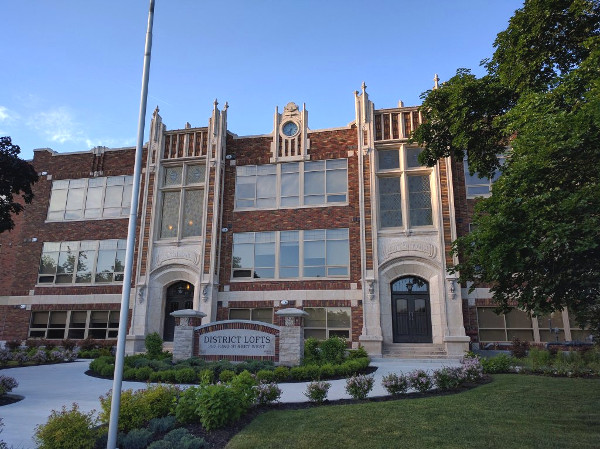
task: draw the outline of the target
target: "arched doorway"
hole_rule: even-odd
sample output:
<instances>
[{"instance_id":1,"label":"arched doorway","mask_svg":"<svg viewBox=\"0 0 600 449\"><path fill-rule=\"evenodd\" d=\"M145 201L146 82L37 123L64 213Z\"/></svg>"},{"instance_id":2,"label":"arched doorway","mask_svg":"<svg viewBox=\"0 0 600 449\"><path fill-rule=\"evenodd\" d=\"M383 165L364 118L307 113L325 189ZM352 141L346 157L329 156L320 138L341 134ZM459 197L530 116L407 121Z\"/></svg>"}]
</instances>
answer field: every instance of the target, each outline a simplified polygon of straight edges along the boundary
<instances>
[{"instance_id":1,"label":"arched doorway","mask_svg":"<svg viewBox=\"0 0 600 449\"><path fill-rule=\"evenodd\" d=\"M415 276L404 276L391 283L393 335L393 342L398 343L432 343L432 332L430 302L429 283L423 279Z\"/></svg>"},{"instance_id":2,"label":"arched doorway","mask_svg":"<svg viewBox=\"0 0 600 449\"><path fill-rule=\"evenodd\" d=\"M175 318L169 314L175 311L185 309L193 309L194 285L184 281L180 281L173 284L167 288L166 299L164 323L163 338L164 341L173 341L174 337L175 322Z\"/></svg>"}]
</instances>

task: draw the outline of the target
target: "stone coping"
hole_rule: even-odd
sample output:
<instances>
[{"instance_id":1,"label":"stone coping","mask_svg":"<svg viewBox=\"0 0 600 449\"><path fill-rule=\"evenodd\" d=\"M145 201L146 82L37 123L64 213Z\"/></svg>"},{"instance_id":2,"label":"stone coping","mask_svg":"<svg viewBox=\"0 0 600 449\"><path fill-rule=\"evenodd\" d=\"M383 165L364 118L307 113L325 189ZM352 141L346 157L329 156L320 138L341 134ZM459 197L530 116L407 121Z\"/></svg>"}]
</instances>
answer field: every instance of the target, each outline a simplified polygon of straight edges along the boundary
<instances>
[{"instance_id":1,"label":"stone coping","mask_svg":"<svg viewBox=\"0 0 600 449\"><path fill-rule=\"evenodd\" d=\"M207 316L206 314L200 311L189 309L181 309L183 310L178 310L170 313L171 316L178 318L185 318L183 317L189 318L193 317L202 318Z\"/></svg>"},{"instance_id":2,"label":"stone coping","mask_svg":"<svg viewBox=\"0 0 600 449\"><path fill-rule=\"evenodd\" d=\"M286 317L300 317L306 316L310 315L306 312L302 310L294 308L285 308L287 309L282 309L275 312L276 315Z\"/></svg>"},{"instance_id":3,"label":"stone coping","mask_svg":"<svg viewBox=\"0 0 600 449\"><path fill-rule=\"evenodd\" d=\"M279 326L264 322L247 320L226 320L222 321L216 321L198 326L193 329L197 330L202 329L213 326L218 325L224 325L238 323L243 323L253 325L259 325L271 328L275 330L280 330L280 326Z\"/></svg>"}]
</instances>

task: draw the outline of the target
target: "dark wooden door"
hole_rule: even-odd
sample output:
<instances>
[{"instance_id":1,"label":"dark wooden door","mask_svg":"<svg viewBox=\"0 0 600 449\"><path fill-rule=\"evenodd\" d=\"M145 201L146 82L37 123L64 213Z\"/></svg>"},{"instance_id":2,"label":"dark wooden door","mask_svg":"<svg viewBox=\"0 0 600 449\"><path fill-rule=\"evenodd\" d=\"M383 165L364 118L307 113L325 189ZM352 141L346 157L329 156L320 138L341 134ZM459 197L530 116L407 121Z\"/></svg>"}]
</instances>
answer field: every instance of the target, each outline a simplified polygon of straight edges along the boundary
<instances>
[{"instance_id":1,"label":"dark wooden door","mask_svg":"<svg viewBox=\"0 0 600 449\"><path fill-rule=\"evenodd\" d=\"M193 308L193 302L194 286L184 281L180 281L170 286L167 290L165 311L163 337L163 341L173 341L174 337L175 322L175 318L170 315L174 311Z\"/></svg>"},{"instance_id":2,"label":"dark wooden door","mask_svg":"<svg viewBox=\"0 0 600 449\"><path fill-rule=\"evenodd\" d=\"M395 343L431 343L432 339L430 301L427 282L418 278L402 278L392 284L392 305L393 339Z\"/></svg>"}]
</instances>

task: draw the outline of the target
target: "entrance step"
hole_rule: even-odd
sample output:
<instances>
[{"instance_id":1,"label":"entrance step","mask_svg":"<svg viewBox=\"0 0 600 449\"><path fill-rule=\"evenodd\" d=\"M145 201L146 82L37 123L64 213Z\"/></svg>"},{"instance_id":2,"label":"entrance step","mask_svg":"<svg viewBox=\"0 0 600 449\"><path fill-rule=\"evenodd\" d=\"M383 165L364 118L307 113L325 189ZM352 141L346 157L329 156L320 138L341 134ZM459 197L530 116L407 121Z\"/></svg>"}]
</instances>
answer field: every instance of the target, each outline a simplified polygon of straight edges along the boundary
<instances>
[{"instance_id":1,"label":"entrance step","mask_svg":"<svg viewBox=\"0 0 600 449\"><path fill-rule=\"evenodd\" d=\"M448 358L447 351L446 353L445 345L441 344L424 343L420 344L410 343L395 343L393 344L385 344L383 350L383 357L388 358L424 359L444 359Z\"/></svg>"}]
</instances>

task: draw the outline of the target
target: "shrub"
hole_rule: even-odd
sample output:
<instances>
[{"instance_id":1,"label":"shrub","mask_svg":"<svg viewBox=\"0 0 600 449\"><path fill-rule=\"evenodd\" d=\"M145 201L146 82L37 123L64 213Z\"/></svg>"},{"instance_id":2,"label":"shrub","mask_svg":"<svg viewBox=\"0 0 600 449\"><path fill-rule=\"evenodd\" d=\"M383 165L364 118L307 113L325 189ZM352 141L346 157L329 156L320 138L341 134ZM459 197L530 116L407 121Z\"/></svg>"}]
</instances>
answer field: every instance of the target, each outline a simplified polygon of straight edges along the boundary
<instances>
[{"instance_id":1,"label":"shrub","mask_svg":"<svg viewBox=\"0 0 600 449\"><path fill-rule=\"evenodd\" d=\"M105 377L112 377L114 374L114 370L115 366L111 364L107 364L102 367L99 373L101 375ZM141 380L146 380L144 379L138 379L137 376L137 372L136 374L136 379Z\"/></svg>"},{"instance_id":2,"label":"shrub","mask_svg":"<svg viewBox=\"0 0 600 449\"><path fill-rule=\"evenodd\" d=\"M275 380L278 382L282 382L288 379L290 372L289 368L285 366L279 366L274 369L273 374L274 372Z\"/></svg>"},{"instance_id":3,"label":"shrub","mask_svg":"<svg viewBox=\"0 0 600 449\"><path fill-rule=\"evenodd\" d=\"M159 446L149 446L149 449L178 448L176 449L201 449L207 447L206 442L201 438L195 437L188 432L187 429L175 429L165 436L165 440L161 440L167 445Z\"/></svg>"},{"instance_id":4,"label":"shrub","mask_svg":"<svg viewBox=\"0 0 600 449\"><path fill-rule=\"evenodd\" d=\"M34 437L38 445L38 449L93 449L98 433L95 427L96 423L94 417L95 410L86 414L80 411L77 404L73 403L72 408L68 411L64 405L61 411L52 410L50 415L46 424L36 426Z\"/></svg>"},{"instance_id":5,"label":"shrub","mask_svg":"<svg viewBox=\"0 0 600 449\"><path fill-rule=\"evenodd\" d=\"M463 369L460 367L451 368L449 367L444 367L444 368L434 371L433 378L438 389L443 391L448 390L456 389L462 384L464 379L463 374Z\"/></svg>"},{"instance_id":6,"label":"shrub","mask_svg":"<svg viewBox=\"0 0 600 449\"><path fill-rule=\"evenodd\" d=\"M513 357L518 358L522 358L526 357L530 345L528 341L521 341L518 337L514 337L512 341L511 353Z\"/></svg>"},{"instance_id":7,"label":"shrub","mask_svg":"<svg viewBox=\"0 0 600 449\"><path fill-rule=\"evenodd\" d=\"M247 401L239 390L232 385L219 384L203 386L199 395L196 409L203 427L209 431L222 427L239 419L247 411ZM234 381L240 377L238 376Z\"/></svg>"},{"instance_id":8,"label":"shrub","mask_svg":"<svg viewBox=\"0 0 600 449\"><path fill-rule=\"evenodd\" d=\"M138 357L134 358L128 359L126 365L128 365L134 368L140 368L149 366L150 362L149 358L143 357Z\"/></svg>"},{"instance_id":9,"label":"shrub","mask_svg":"<svg viewBox=\"0 0 600 449\"><path fill-rule=\"evenodd\" d=\"M219 378L220 381L225 383L229 383L235 376L236 375L234 371L230 370L225 370L220 373Z\"/></svg>"},{"instance_id":10,"label":"shrub","mask_svg":"<svg viewBox=\"0 0 600 449\"><path fill-rule=\"evenodd\" d=\"M22 341L17 339L13 339L5 342L5 347L9 349L10 351L14 351L18 350L21 346L22 345Z\"/></svg>"},{"instance_id":11,"label":"shrub","mask_svg":"<svg viewBox=\"0 0 600 449\"><path fill-rule=\"evenodd\" d=\"M482 366L484 373L494 374L501 373L506 373L510 372L512 363L512 358L505 354L501 354L491 358L483 358L479 360Z\"/></svg>"},{"instance_id":12,"label":"shrub","mask_svg":"<svg viewBox=\"0 0 600 449\"><path fill-rule=\"evenodd\" d=\"M188 430L184 428L180 428L170 431L166 436L165 434L164 440L175 444L179 442L182 438L189 434Z\"/></svg>"},{"instance_id":13,"label":"shrub","mask_svg":"<svg viewBox=\"0 0 600 449\"><path fill-rule=\"evenodd\" d=\"M416 370L408 373L409 386L422 393L427 391L431 388L433 383L430 375L426 371L422 370Z\"/></svg>"},{"instance_id":14,"label":"shrub","mask_svg":"<svg viewBox=\"0 0 600 449\"><path fill-rule=\"evenodd\" d=\"M159 440L151 443L148 447L148 449L175 449L175 446L171 442L163 440Z\"/></svg>"},{"instance_id":15,"label":"shrub","mask_svg":"<svg viewBox=\"0 0 600 449\"><path fill-rule=\"evenodd\" d=\"M3 365L7 364L13 357L12 352L7 348L0 348L0 364Z\"/></svg>"},{"instance_id":16,"label":"shrub","mask_svg":"<svg viewBox=\"0 0 600 449\"><path fill-rule=\"evenodd\" d=\"M317 382L312 382L307 385L307 388L304 394L311 402L321 403L327 398L328 391L331 386L330 382L319 381L315 381Z\"/></svg>"},{"instance_id":17,"label":"shrub","mask_svg":"<svg viewBox=\"0 0 600 449\"><path fill-rule=\"evenodd\" d=\"M201 385L205 385L212 384L214 380L214 372L210 369L203 369L198 375L198 379Z\"/></svg>"},{"instance_id":18,"label":"shrub","mask_svg":"<svg viewBox=\"0 0 600 449\"><path fill-rule=\"evenodd\" d=\"M148 424L148 429L154 434L162 434L167 432L173 429L175 425L176 421L175 416L170 415L164 417L151 419Z\"/></svg>"},{"instance_id":19,"label":"shrub","mask_svg":"<svg viewBox=\"0 0 600 449\"><path fill-rule=\"evenodd\" d=\"M202 387L189 387L182 392L175 407L175 413L176 421L183 424L198 422L200 418L197 408L197 403Z\"/></svg>"},{"instance_id":20,"label":"shrub","mask_svg":"<svg viewBox=\"0 0 600 449\"><path fill-rule=\"evenodd\" d=\"M40 348L36 350L34 354L30 357L30 360L35 362L38 363L44 363L48 360L48 356L45 350Z\"/></svg>"},{"instance_id":21,"label":"shrub","mask_svg":"<svg viewBox=\"0 0 600 449\"><path fill-rule=\"evenodd\" d=\"M69 350L70 351L74 350L77 345L77 342L74 340L66 338L68 339L62 339L61 345L65 350Z\"/></svg>"},{"instance_id":22,"label":"shrub","mask_svg":"<svg viewBox=\"0 0 600 449\"><path fill-rule=\"evenodd\" d=\"M464 380L471 382L476 382L480 380L483 376L483 368L480 362L479 358L462 358L461 362Z\"/></svg>"},{"instance_id":23,"label":"shrub","mask_svg":"<svg viewBox=\"0 0 600 449\"><path fill-rule=\"evenodd\" d=\"M183 368L185 369L176 370L175 373L175 378L178 383L194 383L197 379L197 375L194 369L192 368ZM152 369L150 368L148 367L148 369Z\"/></svg>"},{"instance_id":24,"label":"shrub","mask_svg":"<svg viewBox=\"0 0 600 449\"><path fill-rule=\"evenodd\" d=\"M239 396L239 398L242 402L243 407L247 408L254 404L256 398L255 395L256 393L253 387L257 385L257 382L254 376L247 371L243 371L243 372L239 374L231 381L231 385L232 389L236 391Z\"/></svg>"},{"instance_id":25,"label":"shrub","mask_svg":"<svg viewBox=\"0 0 600 449\"><path fill-rule=\"evenodd\" d=\"M360 346L360 347L354 350L350 350L348 353L348 359L367 358L369 357L367 351L363 348L365 347Z\"/></svg>"},{"instance_id":26,"label":"shrub","mask_svg":"<svg viewBox=\"0 0 600 449\"><path fill-rule=\"evenodd\" d=\"M302 363L306 365L311 364L317 364L321 361L321 356L319 346L319 341L315 338L311 337L306 339L304 343L304 357Z\"/></svg>"},{"instance_id":27,"label":"shrub","mask_svg":"<svg viewBox=\"0 0 600 449\"><path fill-rule=\"evenodd\" d=\"M262 383L254 387L255 391L256 402L261 405L269 404L273 402L278 401L281 396L282 392L276 383Z\"/></svg>"},{"instance_id":28,"label":"shrub","mask_svg":"<svg viewBox=\"0 0 600 449\"><path fill-rule=\"evenodd\" d=\"M19 365L23 365L25 363L29 361L29 356L24 352L18 352L13 355L13 360L17 362Z\"/></svg>"},{"instance_id":29,"label":"shrub","mask_svg":"<svg viewBox=\"0 0 600 449\"><path fill-rule=\"evenodd\" d=\"M309 365L302 367L303 369L303 375L302 379L305 380L319 380L321 376L321 370L320 366L316 365Z\"/></svg>"},{"instance_id":30,"label":"shrub","mask_svg":"<svg viewBox=\"0 0 600 449\"><path fill-rule=\"evenodd\" d=\"M83 350L88 351L93 349L97 349L101 348L99 342L95 340L90 337L87 337L86 339L79 341L78 345L82 351Z\"/></svg>"},{"instance_id":31,"label":"shrub","mask_svg":"<svg viewBox=\"0 0 600 449\"><path fill-rule=\"evenodd\" d=\"M527 357L527 361L531 364L531 367L535 372L543 367L552 365L552 357L550 352L548 351L537 348L533 347L535 348L531 348Z\"/></svg>"},{"instance_id":32,"label":"shrub","mask_svg":"<svg viewBox=\"0 0 600 449\"><path fill-rule=\"evenodd\" d=\"M402 374L398 375L394 373L390 373L382 378L382 385L386 390L390 394L395 396L406 393L409 386L409 382L407 377Z\"/></svg>"},{"instance_id":33,"label":"shrub","mask_svg":"<svg viewBox=\"0 0 600 449\"><path fill-rule=\"evenodd\" d=\"M320 367L320 373L319 378L330 378L335 376L335 366L329 363L325 364Z\"/></svg>"},{"instance_id":34,"label":"shrub","mask_svg":"<svg viewBox=\"0 0 600 449\"><path fill-rule=\"evenodd\" d=\"M46 342L46 340L45 339L37 338L30 338L25 341L25 347L28 349L38 348L41 346L45 346Z\"/></svg>"},{"instance_id":35,"label":"shrub","mask_svg":"<svg viewBox=\"0 0 600 449\"><path fill-rule=\"evenodd\" d=\"M6 394L6 393L10 393L13 389L18 387L18 383L16 379L12 377L1 375L0 376L0 396L2 396Z\"/></svg>"},{"instance_id":36,"label":"shrub","mask_svg":"<svg viewBox=\"0 0 600 449\"><path fill-rule=\"evenodd\" d=\"M256 374L256 379L260 382L264 382L269 383L274 381L275 379L275 375L274 371L268 370L263 370L265 369L258 371Z\"/></svg>"},{"instance_id":37,"label":"shrub","mask_svg":"<svg viewBox=\"0 0 600 449\"><path fill-rule=\"evenodd\" d=\"M148 357L153 358L158 358L162 354L163 348L163 340L157 332L148 334L145 338L145 344L146 350Z\"/></svg>"},{"instance_id":38,"label":"shrub","mask_svg":"<svg viewBox=\"0 0 600 449\"><path fill-rule=\"evenodd\" d=\"M321 355L321 359L323 363L341 364L344 360L347 347L347 344L345 339L338 337L331 337L326 340L322 341L319 346Z\"/></svg>"},{"instance_id":39,"label":"shrub","mask_svg":"<svg viewBox=\"0 0 600 449\"><path fill-rule=\"evenodd\" d=\"M171 407L179 393L179 391L176 387L164 385L153 385L144 390L139 390L134 392L130 389L122 391L119 418L119 430L128 431L135 428L139 428L152 419L168 415ZM102 422L109 422L112 395L110 390L106 395L100 397L101 409L100 418Z\"/></svg>"},{"instance_id":40,"label":"shrub","mask_svg":"<svg viewBox=\"0 0 600 449\"><path fill-rule=\"evenodd\" d=\"M147 429L133 429L123 438L119 446L120 448L125 449L145 449L149 442L152 437L152 432Z\"/></svg>"},{"instance_id":41,"label":"shrub","mask_svg":"<svg viewBox=\"0 0 600 449\"><path fill-rule=\"evenodd\" d=\"M372 390L374 384L374 380L373 376L361 375L357 375L347 379L345 388L347 393L351 395L355 399L365 399L370 391Z\"/></svg>"}]
</instances>

